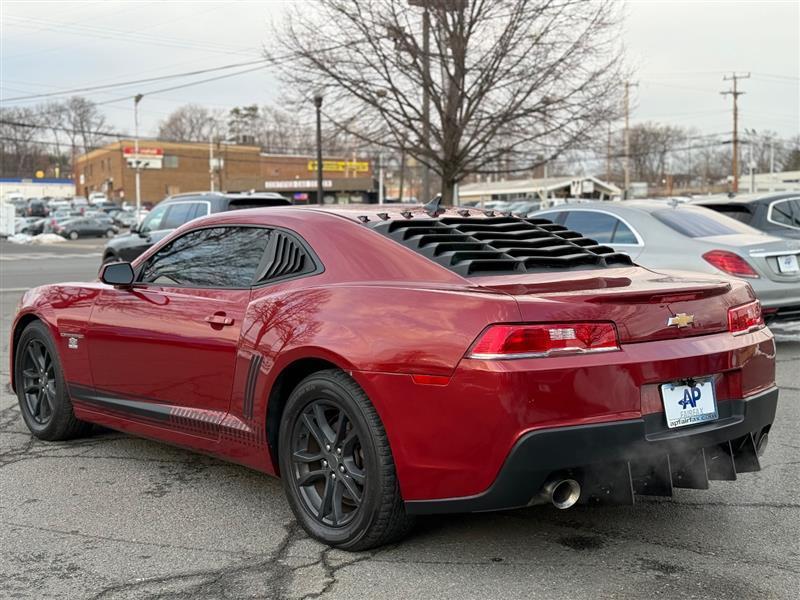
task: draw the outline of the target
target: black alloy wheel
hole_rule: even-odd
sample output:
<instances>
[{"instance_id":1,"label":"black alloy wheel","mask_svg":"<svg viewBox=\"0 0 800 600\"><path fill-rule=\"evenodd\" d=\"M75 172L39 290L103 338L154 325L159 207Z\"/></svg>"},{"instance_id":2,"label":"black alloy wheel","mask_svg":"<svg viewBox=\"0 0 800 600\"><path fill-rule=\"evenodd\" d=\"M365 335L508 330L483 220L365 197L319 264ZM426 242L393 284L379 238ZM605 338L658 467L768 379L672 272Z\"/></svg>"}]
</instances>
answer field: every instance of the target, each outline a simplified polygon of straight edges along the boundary
<instances>
[{"instance_id":1,"label":"black alloy wheel","mask_svg":"<svg viewBox=\"0 0 800 600\"><path fill-rule=\"evenodd\" d=\"M64 378L59 355L48 327L41 321L36 320L28 324L22 332L15 344L14 363L14 382L23 419L31 433L38 438L49 441L64 440L85 435L92 430L91 424L78 420L75 416Z\"/></svg>"},{"instance_id":2,"label":"black alloy wheel","mask_svg":"<svg viewBox=\"0 0 800 600\"><path fill-rule=\"evenodd\" d=\"M30 417L39 425L45 427L52 419L56 402L56 383L54 363L49 351L42 341L34 338L29 341L22 356L22 392Z\"/></svg>"},{"instance_id":3,"label":"black alloy wheel","mask_svg":"<svg viewBox=\"0 0 800 600\"><path fill-rule=\"evenodd\" d=\"M395 541L407 533L413 525L413 518L406 514L391 450L384 427L372 403L360 386L345 372L335 369L314 372L300 382L291 392L282 413L277 443L279 470L290 507L298 521L309 535L322 542L344 550L362 551Z\"/></svg>"},{"instance_id":4,"label":"black alloy wheel","mask_svg":"<svg viewBox=\"0 0 800 600\"><path fill-rule=\"evenodd\" d=\"M332 527L341 527L353 520L362 503L367 476L363 452L357 431L353 427L353 420L342 407L330 401L319 399L308 404L295 424L293 435L292 450L293 476L305 507L319 522Z\"/></svg>"}]
</instances>

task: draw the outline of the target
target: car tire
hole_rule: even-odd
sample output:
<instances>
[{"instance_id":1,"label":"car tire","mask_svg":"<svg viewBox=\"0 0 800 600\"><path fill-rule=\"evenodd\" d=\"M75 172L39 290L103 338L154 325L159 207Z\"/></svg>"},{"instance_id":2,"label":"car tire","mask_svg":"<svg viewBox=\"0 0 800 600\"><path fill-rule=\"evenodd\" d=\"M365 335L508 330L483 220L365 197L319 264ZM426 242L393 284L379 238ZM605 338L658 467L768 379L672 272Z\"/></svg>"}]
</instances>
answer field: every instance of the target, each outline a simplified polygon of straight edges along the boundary
<instances>
[{"instance_id":1,"label":"car tire","mask_svg":"<svg viewBox=\"0 0 800 600\"><path fill-rule=\"evenodd\" d=\"M79 234L75 231L70 231L72 232L69 232L68 236L70 240L76 240L79 238Z\"/></svg>"},{"instance_id":2,"label":"car tire","mask_svg":"<svg viewBox=\"0 0 800 600\"><path fill-rule=\"evenodd\" d=\"M121 260L119 256L112 252L110 252L103 257L103 264L113 263L116 262L120 262Z\"/></svg>"},{"instance_id":3,"label":"car tire","mask_svg":"<svg viewBox=\"0 0 800 600\"><path fill-rule=\"evenodd\" d=\"M116 234L117 233L113 230L110 229L105 232L105 236L108 238L113 238Z\"/></svg>"},{"instance_id":4,"label":"car tire","mask_svg":"<svg viewBox=\"0 0 800 600\"><path fill-rule=\"evenodd\" d=\"M279 432L279 465L284 489L295 517L310 536L326 544L348 551L362 551L389 543L403 537L413 525L413 517L406 514L386 433L378 415L366 394L351 377L339 370L325 370L310 375L293 390L284 409Z\"/></svg>"},{"instance_id":5,"label":"car tire","mask_svg":"<svg viewBox=\"0 0 800 600\"><path fill-rule=\"evenodd\" d=\"M17 342L14 362L16 391L23 419L31 433L39 439L50 441L66 440L88 434L93 426L76 418L68 393L60 359L51 335L46 325L40 321L34 321L25 328Z\"/></svg>"}]
</instances>

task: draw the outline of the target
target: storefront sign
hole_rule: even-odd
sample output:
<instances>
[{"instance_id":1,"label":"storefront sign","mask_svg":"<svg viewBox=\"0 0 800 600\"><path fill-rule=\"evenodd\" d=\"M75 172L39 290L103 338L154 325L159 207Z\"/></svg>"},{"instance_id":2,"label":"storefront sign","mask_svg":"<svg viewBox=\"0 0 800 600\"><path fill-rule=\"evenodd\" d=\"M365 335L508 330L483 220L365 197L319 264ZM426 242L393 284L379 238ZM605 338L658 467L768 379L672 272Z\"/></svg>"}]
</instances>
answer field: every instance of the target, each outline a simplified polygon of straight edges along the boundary
<instances>
[{"instance_id":1,"label":"storefront sign","mask_svg":"<svg viewBox=\"0 0 800 600\"><path fill-rule=\"evenodd\" d=\"M323 172L344 172L365 173L369 171L369 162L357 161L335 161L323 160ZM317 160L310 160L308 163L308 172L316 172L317 168Z\"/></svg>"}]
</instances>

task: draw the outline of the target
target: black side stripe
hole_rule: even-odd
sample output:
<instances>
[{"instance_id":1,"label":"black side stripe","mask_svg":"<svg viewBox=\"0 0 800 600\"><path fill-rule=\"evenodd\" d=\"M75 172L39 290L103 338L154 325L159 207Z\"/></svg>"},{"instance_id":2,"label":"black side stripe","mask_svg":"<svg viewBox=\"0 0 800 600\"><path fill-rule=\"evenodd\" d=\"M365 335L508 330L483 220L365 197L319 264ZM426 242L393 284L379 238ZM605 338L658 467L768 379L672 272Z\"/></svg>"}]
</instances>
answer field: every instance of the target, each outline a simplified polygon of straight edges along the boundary
<instances>
[{"instance_id":1,"label":"black side stripe","mask_svg":"<svg viewBox=\"0 0 800 600\"><path fill-rule=\"evenodd\" d=\"M254 354L251 358L246 383L244 400L243 401L243 416L246 418L253 418L255 388L263 358L260 354Z\"/></svg>"}]
</instances>

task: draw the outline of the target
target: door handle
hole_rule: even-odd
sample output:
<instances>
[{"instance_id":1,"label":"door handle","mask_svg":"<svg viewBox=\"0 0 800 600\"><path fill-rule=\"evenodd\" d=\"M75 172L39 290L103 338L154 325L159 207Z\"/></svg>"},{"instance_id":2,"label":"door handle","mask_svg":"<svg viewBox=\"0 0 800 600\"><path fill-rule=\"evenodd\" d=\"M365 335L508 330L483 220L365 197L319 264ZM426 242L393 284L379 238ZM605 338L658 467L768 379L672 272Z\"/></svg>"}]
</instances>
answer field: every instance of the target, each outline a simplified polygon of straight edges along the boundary
<instances>
[{"instance_id":1,"label":"door handle","mask_svg":"<svg viewBox=\"0 0 800 600\"><path fill-rule=\"evenodd\" d=\"M222 314L216 314L205 317L205 321L213 325L224 326L229 326L233 324L233 319Z\"/></svg>"}]
</instances>

